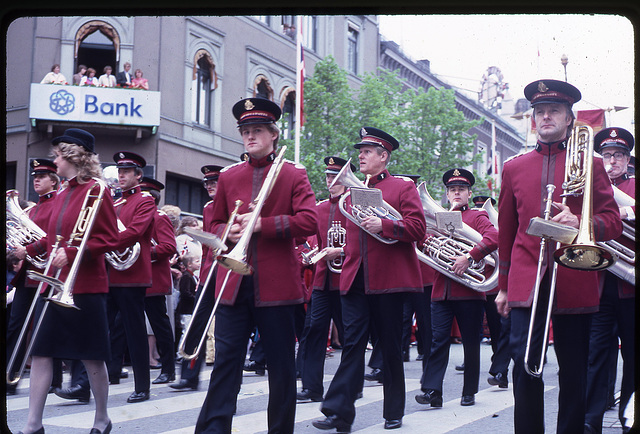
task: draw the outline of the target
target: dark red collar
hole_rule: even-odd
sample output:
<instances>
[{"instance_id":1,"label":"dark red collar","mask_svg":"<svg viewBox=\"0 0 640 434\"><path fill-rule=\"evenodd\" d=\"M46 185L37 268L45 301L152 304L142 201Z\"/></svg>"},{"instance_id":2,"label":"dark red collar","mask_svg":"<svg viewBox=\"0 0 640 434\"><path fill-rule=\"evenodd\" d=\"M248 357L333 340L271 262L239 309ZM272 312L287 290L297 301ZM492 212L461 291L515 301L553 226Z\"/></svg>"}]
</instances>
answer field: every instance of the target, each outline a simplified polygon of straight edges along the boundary
<instances>
[{"instance_id":1,"label":"dark red collar","mask_svg":"<svg viewBox=\"0 0 640 434\"><path fill-rule=\"evenodd\" d=\"M567 145L567 139L562 139L564 140L549 143L545 143L538 140L535 147L536 152L547 155L557 154L565 150Z\"/></svg>"},{"instance_id":2,"label":"dark red collar","mask_svg":"<svg viewBox=\"0 0 640 434\"><path fill-rule=\"evenodd\" d=\"M249 157L248 163L253 167L264 167L270 164L275 160L276 156L275 152L273 152L260 159L255 159L249 155L248 159Z\"/></svg>"}]
</instances>

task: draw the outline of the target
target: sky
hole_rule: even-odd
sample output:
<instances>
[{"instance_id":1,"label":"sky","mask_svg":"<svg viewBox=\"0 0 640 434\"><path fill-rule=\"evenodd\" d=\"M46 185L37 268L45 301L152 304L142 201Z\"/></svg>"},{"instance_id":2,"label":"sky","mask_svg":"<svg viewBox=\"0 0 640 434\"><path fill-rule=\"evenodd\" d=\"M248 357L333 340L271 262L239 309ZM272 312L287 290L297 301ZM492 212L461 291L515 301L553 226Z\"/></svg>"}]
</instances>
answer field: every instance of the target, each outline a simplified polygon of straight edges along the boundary
<instances>
[{"instance_id":1,"label":"sky","mask_svg":"<svg viewBox=\"0 0 640 434\"><path fill-rule=\"evenodd\" d=\"M633 132L634 104L634 72L633 25L626 17L615 15L395 15L391 16L379 16L379 29L384 37L399 44L405 54L415 61L425 59L430 60L431 72L451 85L469 90L466 94L476 100L482 76L491 65L500 68L514 101L524 97L523 90L528 83L540 79L565 80L565 71L560 59L564 53L569 58L566 68L567 80L582 92L582 100L574 105L574 110L605 109L621 105L629 109L607 113L607 126L620 126Z\"/></svg>"}]
</instances>

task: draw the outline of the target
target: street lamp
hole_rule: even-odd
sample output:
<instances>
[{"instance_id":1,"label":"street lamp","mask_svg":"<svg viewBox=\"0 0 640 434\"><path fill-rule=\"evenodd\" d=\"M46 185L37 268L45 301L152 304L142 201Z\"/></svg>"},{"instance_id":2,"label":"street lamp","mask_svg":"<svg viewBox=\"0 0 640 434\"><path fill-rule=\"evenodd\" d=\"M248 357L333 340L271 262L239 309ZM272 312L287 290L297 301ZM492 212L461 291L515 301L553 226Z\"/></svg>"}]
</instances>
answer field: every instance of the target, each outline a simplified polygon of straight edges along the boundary
<instances>
[{"instance_id":1,"label":"street lamp","mask_svg":"<svg viewBox=\"0 0 640 434\"><path fill-rule=\"evenodd\" d=\"M565 82L567 82L567 72L568 56L565 54L563 54L560 59L562 64L564 68L565 78Z\"/></svg>"}]
</instances>

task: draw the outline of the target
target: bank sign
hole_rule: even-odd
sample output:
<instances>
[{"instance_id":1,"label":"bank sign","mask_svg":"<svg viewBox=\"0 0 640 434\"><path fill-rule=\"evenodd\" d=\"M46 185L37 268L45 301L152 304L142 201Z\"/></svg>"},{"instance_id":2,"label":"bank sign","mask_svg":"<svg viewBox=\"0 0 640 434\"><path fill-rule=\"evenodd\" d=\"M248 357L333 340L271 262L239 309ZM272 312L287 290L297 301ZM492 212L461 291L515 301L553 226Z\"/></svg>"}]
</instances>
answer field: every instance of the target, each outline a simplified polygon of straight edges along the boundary
<instances>
[{"instance_id":1,"label":"bank sign","mask_svg":"<svg viewBox=\"0 0 640 434\"><path fill-rule=\"evenodd\" d=\"M98 87L44 84L32 83L31 88L29 116L32 119L85 122L134 126L158 126L160 121L160 92L117 88L102 88Z\"/></svg>"}]
</instances>

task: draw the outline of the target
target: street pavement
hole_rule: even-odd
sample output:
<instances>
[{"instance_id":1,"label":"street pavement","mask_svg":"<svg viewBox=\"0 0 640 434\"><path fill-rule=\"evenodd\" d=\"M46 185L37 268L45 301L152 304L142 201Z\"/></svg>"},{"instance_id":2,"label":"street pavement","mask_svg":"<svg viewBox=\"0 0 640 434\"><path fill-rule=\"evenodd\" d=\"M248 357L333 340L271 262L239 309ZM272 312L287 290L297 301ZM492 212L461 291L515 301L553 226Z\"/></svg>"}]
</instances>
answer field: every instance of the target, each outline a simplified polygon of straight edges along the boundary
<instances>
[{"instance_id":1,"label":"street pavement","mask_svg":"<svg viewBox=\"0 0 640 434\"><path fill-rule=\"evenodd\" d=\"M511 385L506 390L487 384L487 371L490 365L491 346L482 343L480 389L474 406L460 407L463 374L453 368L463 362L462 345L452 343L448 370L445 377L443 394L444 404L441 409L418 404L413 397L420 392L421 361L416 361L417 352L415 347L411 347L411 361L404 363L406 383L406 404L403 425L397 433L475 433L482 432L496 434L513 432L513 397ZM193 433L196 421L205 396L212 367L205 367L201 373L201 385L198 391L177 392L165 385L151 385L151 399L142 403L128 404L125 399L133 392L133 379L131 375L119 384L110 386L108 407L114 434L174 434ZM268 376L259 376L252 372L245 372L232 428L233 433L259 433L267 431ZM89 404L66 400L50 393L44 412L44 426L47 434L86 434L92 426L95 406L92 398ZM382 385L365 381L363 397L356 402L357 412L352 431L362 433L383 433L382 401ZM546 432L555 433L558 387L557 374L558 368L552 346L544 369ZM6 397L6 422L9 432L16 433L24 426L27 417L29 379L25 378L19 385L18 394ZM311 421L323 418L318 402L297 403L295 433L322 433L311 425ZM326 391L339 363L341 352L337 350L326 358L324 385ZM618 407L606 412L603 434L621 433L621 426L617 419ZM618 361L617 392L620 388L622 362ZM159 374L159 370L151 370L151 380ZM69 373L64 373L65 387L69 381ZM366 360L371 355L367 350ZM298 391L301 386L298 380Z\"/></svg>"}]
</instances>

